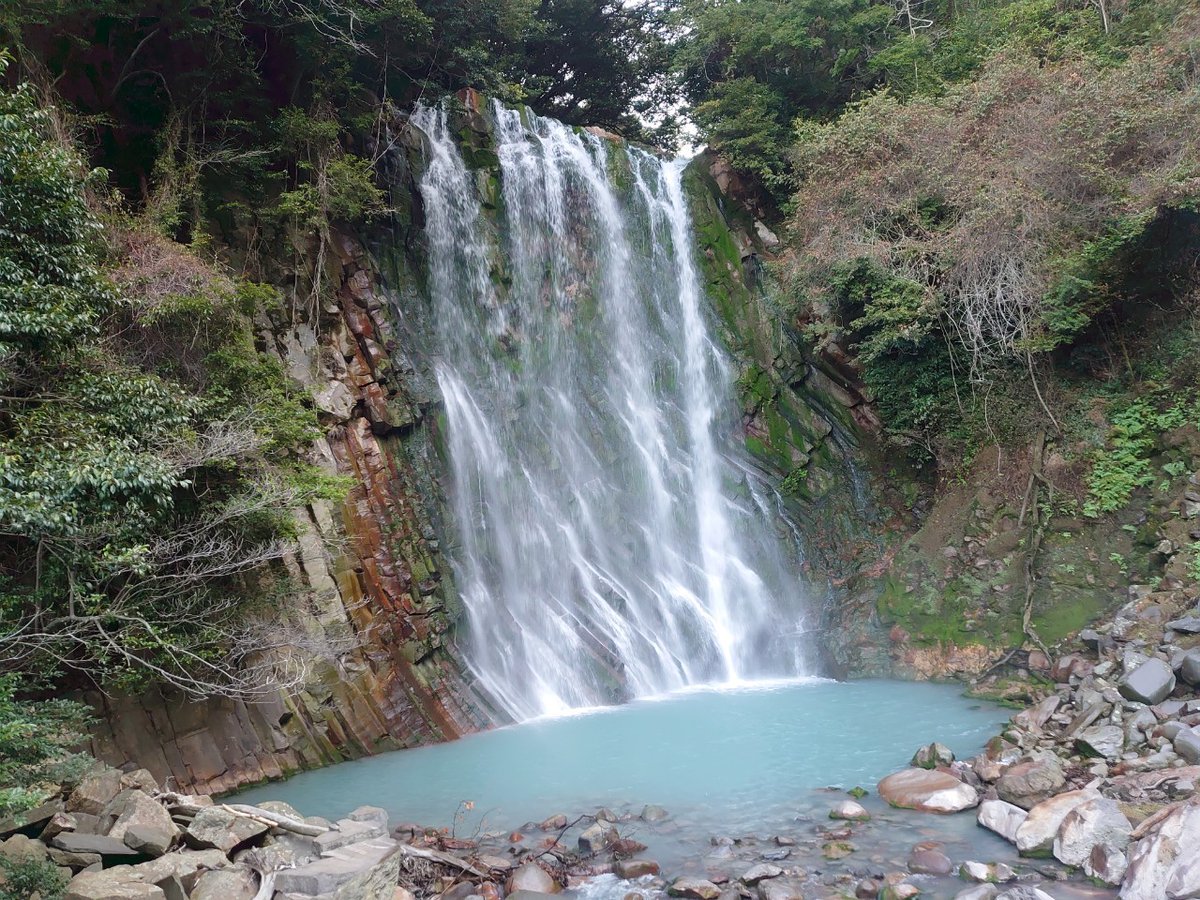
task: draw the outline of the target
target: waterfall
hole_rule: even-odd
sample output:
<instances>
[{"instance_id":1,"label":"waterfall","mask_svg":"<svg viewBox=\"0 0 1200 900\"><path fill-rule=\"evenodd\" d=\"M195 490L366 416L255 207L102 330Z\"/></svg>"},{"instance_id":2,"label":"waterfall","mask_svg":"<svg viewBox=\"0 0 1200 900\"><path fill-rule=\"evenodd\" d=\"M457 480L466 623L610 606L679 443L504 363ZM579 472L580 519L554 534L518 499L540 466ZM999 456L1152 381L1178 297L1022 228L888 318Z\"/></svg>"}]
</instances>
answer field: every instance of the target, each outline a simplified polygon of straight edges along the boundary
<instances>
[{"instance_id":1,"label":"waterfall","mask_svg":"<svg viewBox=\"0 0 1200 900\"><path fill-rule=\"evenodd\" d=\"M714 339L711 312L694 255L692 227L682 186L684 165L494 103L492 111L500 188L466 166L444 108L419 107L412 120L426 137L426 166L419 185L425 205L432 305L436 324L436 377L443 397L456 545L451 554L467 615L467 663L484 688L517 720L700 684L804 674L805 593L783 542L747 476L730 364Z\"/></svg>"}]
</instances>

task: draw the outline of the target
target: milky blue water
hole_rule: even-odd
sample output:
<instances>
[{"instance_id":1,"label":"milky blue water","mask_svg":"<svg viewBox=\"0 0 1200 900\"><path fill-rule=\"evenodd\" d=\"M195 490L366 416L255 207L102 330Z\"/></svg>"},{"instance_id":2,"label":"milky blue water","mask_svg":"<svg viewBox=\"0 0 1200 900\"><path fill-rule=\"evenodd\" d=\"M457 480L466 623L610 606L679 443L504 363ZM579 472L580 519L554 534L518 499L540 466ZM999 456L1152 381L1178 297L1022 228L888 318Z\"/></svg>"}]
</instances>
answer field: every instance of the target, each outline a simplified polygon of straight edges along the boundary
<instances>
[{"instance_id":1,"label":"milky blue water","mask_svg":"<svg viewBox=\"0 0 1200 900\"><path fill-rule=\"evenodd\" d=\"M385 807L395 821L454 827L460 836L491 829L506 830L562 812L572 817L601 807L637 811L647 802L664 806L672 813L671 844L689 834L781 833L804 811L827 808L834 800L820 788L864 786L873 792L879 778L906 764L917 747L936 739L963 756L976 754L1007 716L1000 708L962 697L961 687L909 682L812 680L732 689L700 689L564 717L535 720L466 737L451 743L394 752L295 776L286 782L258 787L240 795L247 802L282 799L308 814L336 818L365 803Z\"/></svg>"}]
</instances>

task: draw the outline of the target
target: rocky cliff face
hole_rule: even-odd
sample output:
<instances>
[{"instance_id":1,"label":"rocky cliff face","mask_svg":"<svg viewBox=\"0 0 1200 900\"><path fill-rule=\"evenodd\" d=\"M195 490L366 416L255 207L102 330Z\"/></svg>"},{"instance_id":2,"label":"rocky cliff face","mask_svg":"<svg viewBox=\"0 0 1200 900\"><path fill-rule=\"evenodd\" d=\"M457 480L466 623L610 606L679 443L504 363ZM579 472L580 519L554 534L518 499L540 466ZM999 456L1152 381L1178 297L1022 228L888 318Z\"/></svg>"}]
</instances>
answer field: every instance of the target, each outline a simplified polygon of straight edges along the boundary
<instances>
[{"instance_id":1,"label":"rocky cliff face","mask_svg":"<svg viewBox=\"0 0 1200 900\"><path fill-rule=\"evenodd\" d=\"M454 630L461 611L443 546L449 532L443 527L438 395L427 364L432 314L426 291L423 215L416 179L423 161L420 142L397 122L393 144L380 165L394 215L359 234L334 234L326 272L333 289L314 320L262 334L295 381L311 392L327 434L310 453L323 470L348 477L354 486L343 504L319 502L298 516L299 550L286 562L293 582L303 586L279 613L330 649L312 656L310 677L302 689L258 703L210 700L201 702L155 692L139 697L92 697L104 716L92 746L97 755L116 766L135 763L183 788L212 793L375 752L457 737L496 719L455 655ZM848 573L879 552L872 488L856 460L869 450L877 423L847 358L810 354L798 334L780 327L762 267L778 242L753 214L753 205L715 159L702 155L690 168L686 180L708 292L715 301L724 339L737 363L746 445L764 472L782 486L780 500L805 533L809 556L802 562L810 581L831 598ZM465 92L456 109L456 129L486 205L497 202L498 166L482 97Z\"/></svg>"}]
</instances>

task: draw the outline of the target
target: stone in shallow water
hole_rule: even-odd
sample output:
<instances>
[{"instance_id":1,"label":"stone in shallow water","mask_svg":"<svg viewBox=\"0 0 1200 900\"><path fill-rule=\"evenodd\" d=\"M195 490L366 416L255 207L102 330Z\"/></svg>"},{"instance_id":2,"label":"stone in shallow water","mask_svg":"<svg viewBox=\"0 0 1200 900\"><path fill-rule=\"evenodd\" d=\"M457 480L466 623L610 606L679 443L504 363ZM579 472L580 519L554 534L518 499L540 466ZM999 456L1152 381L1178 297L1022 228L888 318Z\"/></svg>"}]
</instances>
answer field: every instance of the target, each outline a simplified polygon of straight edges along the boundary
<instances>
[{"instance_id":1,"label":"stone in shallow water","mask_svg":"<svg viewBox=\"0 0 1200 900\"><path fill-rule=\"evenodd\" d=\"M1037 887L1029 885L1023 885L1017 887L1008 889L996 895L996 900L1054 900L1053 896L1049 894Z\"/></svg>"},{"instance_id":2,"label":"stone in shallow water","mask_svg":"<svg viewBox=\"0 0 1200 900\"><path fill-rule=\"evenodd\" d=\"M962 890L955 895L954 900L994 900L1000 890L995 884L981 884L976 886Z\"/></svg>"},{"instance_id":3,"label":"stone in shallow water","mask_svg":"<svg viewBox=\"0 0 1200 900\"><path fill-rule=\"evenodd\" d=\"M862 805L852 800L846 800L838 803L829 811L829 818L837 820L856 821L865 821L870 819L870 814Z\"/></svg>"},{"instance_id":4,"label":"stone in shallow water","mask_svg":"<svg viewBox=\"0 0 1200 900\"><path fill-rule=\"evenodd\" d=\"M783 870L781 867L768 863L754 865L742 875L740 880L746 884L753 885L764 879L773 878L777 877L783 874Z\"/></svg>"},{"instance_id":5,"label":"stone in shallow water","mask_svg":"<svg viewBox=\"0 0 1200 900\"><path fill-rule=\"evenodd\" d=\"M976 806L979 801L978 792L951 775L940 771L915 768L909 768L888 776L878 784L878 794L892 806L931 812L955 812Z\"/></svg>"},{"instance_id":6,"label":"stone in shallow water","mask_svg":"<svg viewBox=\"0 0 1200 900\"><path fill-rule=\"evenodd\" d=\"M629 860L618 860L613 867L614 873L621 879L632 879L646 876L659 875L660 867L657 861L641 859L631 859Z\"/></svg>"},{"instance_id":7,"label":"stone in shallow water","mask_svg":"<svg viewBox=\"0 0 1200 900\"><path fill-rule=\"evenodd\" d=\"M651 822L657 822L665 820L669 817L668 811L663 807L656 805L647 805L642 809L641 817L644 821Z\"/></svg>"},{"instance_id":8,"label":"stone in shallow water","mask_svg":"<svg viewBox=\"0 0 1200 900\"><path fill-rule=\"evenodd\" d=\"M791 879L781 878L774 878L760 881L757 886L757 890L760 900L804 900L801 885Z\"/></svg>"},{"instance_id":9,"label":"stone in shallow water","mask_svg":"<svg viewBox=\"0 0 1200 900\"><path fill-rule=\"evenodd\" d=\"M1106 884L1117 885L1121 883L1128 866L1128 858L1123 849L1098 844L1093 847L1088 859L1083 866L1085 874Z\"/></svg>"},{"instance_id":10,"label":"stone in shallow water","mask_svg":"<svg viewBox=\"0 0 1200 900\"><path fill-rule=\"evenodd\" d=\"M943 875L949 874L953 867L952 862L943 850L943 845L937 842L921 842L914 846L907 860L907 866L911 872L920 874Z\"/></svg>"},{"instance_id":11,"label":"stone in shallow water","mask_svg":"<svg viewBox=\"0 0 1200 900\"><path fill-rule=\"evenodd\" d=\"M510 894L516 891L528 891L549 894L561 892L561 887L552 876L534 862L527 862L516 869L509 878L507 884L507 890Z\"/></svg>"},{"instance_id":12,"label":"stone in shallow water","mask_svg":"<svg viewBox=\"0 0 1200 900\"><path fill-rule=\"evenodd\" d=\"M939 743L935 742L918 749L909 764L913 767L927 769L934 769L940 766L947 766L954 762L954 754L949 748Z\"/></svg>"},{"instance_id":13,"label":"stone in shallow water","mask_svg":"<svg viewBox=\"0 0 1200 900\"><path fill-rule=\"evenodd\" d=\"M692 900L717 900L721 892L715 884L705 879L684 876L675 880L668 889L668 895L675 897L683 897Z\"/></svg>"},{"instance_id":14,"label":"stone in shallow water","mask_svg":"<svg viewBox=\"0 0 1200 900\"><path fill-rule=\"evenodd\" d=\"M1016 831L1030 814L1023 809L1005 800L985 800L979 806L979 824L1001 836L1004 840L1011 841L1016 845Z\"/></svg>"}]
</instances>

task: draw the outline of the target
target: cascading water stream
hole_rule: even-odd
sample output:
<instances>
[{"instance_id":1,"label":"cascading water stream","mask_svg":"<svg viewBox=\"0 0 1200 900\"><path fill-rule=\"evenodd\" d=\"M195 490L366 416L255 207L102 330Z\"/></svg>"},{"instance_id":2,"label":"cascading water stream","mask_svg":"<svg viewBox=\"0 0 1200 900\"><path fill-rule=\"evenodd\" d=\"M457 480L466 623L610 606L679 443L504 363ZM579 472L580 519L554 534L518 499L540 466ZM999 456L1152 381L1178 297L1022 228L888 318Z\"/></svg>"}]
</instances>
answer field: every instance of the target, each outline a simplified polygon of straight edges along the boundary
<instances>
[{"instance_id":1,"label":"cascading water stream","mask_svg":"<svg viewBox=\"0 0 1200 900\"><path fill-rule=\"evenodd\" d=\"M737 463L741 445L729 365L712 338L682 182L683 165L496 104L492 109L502 197L486 197L497 213L484 214L485 182L465 164L443 109L421 107L412 118L427 138L427 164L420 186L424 201L437 346L436 376L443 396L458 546L452 554L468 617L467 662L483 686L517 719L706 683L804 674L805 597L792 560Z\"/></svg>"}]
</instances>

